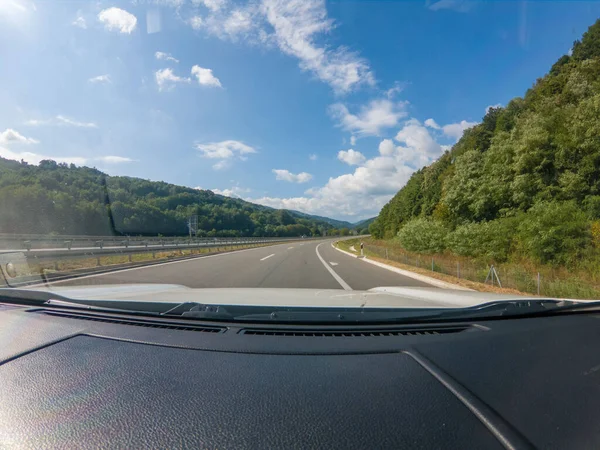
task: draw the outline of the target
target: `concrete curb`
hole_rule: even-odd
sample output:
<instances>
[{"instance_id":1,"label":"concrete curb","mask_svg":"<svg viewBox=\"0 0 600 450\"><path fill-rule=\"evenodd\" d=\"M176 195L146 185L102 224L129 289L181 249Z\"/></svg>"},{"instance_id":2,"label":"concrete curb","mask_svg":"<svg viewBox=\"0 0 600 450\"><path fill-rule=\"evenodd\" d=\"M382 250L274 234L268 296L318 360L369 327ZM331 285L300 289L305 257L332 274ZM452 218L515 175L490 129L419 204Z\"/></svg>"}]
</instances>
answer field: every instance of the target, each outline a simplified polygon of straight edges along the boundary
<instances>
[{"instance_id":1,"label":"concrete curb","mask_svg":"<svg viewBox=\"0 0 600 450\"><path fill-rule=\"evenodd\" d=\"M447 282L434 278L425 275L419 274L382 263L377 261L371 260L366 257L358 258L358 256L340 249L338 248L332 243L332 247L341 252L352 257L357 258L363 261L405 276L427 283L440 288L469 291L475 291L469 288Z\"/></svg>"},{"instance_id":2,"label":"concrete curb","mask_svg":"<svg viewBox=\"0 0 600 450\"><path fill-rule=\"evenodd\" d=\"M349 252L342 250L337 247L332 243L331 246L338 251L355 258L358 258L358 255L353 254Z\"/></svg>"}]
</instances>

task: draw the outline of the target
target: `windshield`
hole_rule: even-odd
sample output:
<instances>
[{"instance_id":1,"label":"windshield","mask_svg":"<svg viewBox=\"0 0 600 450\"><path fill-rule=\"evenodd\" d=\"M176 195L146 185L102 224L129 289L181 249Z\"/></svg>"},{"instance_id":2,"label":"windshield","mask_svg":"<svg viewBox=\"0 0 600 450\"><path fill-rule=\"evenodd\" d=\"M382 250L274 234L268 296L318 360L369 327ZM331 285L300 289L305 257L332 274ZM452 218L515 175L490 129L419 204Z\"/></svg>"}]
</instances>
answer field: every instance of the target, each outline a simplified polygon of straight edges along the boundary
<instances>
[{"instance_id":1,"label":"windshield","mask_svg":"<svg viewBox=\"0 0 600 450\"><path fill-rule=\"evenodd\" d=\"M0 251L0 287L58 292L62 298L267 307L270 312L292 307L380 308L379 314L391 318L396 310L464 309L525 298L587 300L600 298L600 2L557 2L432 0L409 2L327 2L323 0L152 0L96 1L0 0Z\"/></svg>"}]
</instances>

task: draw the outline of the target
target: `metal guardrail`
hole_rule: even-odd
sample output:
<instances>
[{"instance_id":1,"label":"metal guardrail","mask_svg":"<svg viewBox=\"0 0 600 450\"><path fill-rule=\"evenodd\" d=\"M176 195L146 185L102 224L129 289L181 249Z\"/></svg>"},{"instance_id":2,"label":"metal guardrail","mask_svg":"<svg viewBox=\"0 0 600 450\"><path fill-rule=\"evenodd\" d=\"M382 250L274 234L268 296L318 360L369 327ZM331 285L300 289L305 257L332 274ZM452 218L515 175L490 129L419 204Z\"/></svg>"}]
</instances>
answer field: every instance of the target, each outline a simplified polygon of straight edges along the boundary
<instances>
[{"instance_id":1,"label":"metal guardrail","mask_svg":"<svg viewBox=\"0 0 600 450\"><path fill-rule=\"evenodd\" d=\"M113 255L129 255L143 253L154 253L177 250L211 249L218 248L265 244L303 240L310 240L315 238L212 238L177 240L152 240L124 241L119 245L112 241L108 247L104 240L95 241L93 246L82 247L62 238L63 246L56 248L39 248L35 249L30 246L25 248L0 249L0 255L20 254L24 256L29 263L53 261L72 259L95 258ZM82 242L88 243L88 239ZM76 243L81 244L82 240Z\"/></svg>"},{"instance_id":2,"label":"metal guardrail","mask_svg":"<svg viewBox=\"0 0 600 450\"><path fill-rule=\"evenodd\" d=\"M102 273L127 267L135 267L155 264L161 261L156 254L175 250L181 252L181 256L173 255L167 257L174 257L178 260L192 258L202 255L184 254L182 250L214 249L227 251L240 246L258 246L262 244L275 244L283 242L315 240L320 238L221 238L207 242L201 241L184 244L166 245L137 245L125 247L116 247L108 248L99 246L95 248L77 248L41 249L25 251L20 249L8 250L0 250L0 288L4 284L13 287L28 285L42 282L42 278L47 281L68 279L91 273ZM63 272L59 271L59 262L80 260L82 259L96 259L95 267L68 270ZM30 265L39 263L54 264L54 273L46 273L42 276L30 271ZM113 264L103 265L100 258L104 256L125 256L129 256L128 262ZM133 261L132 256L136 254L151 254L153 259L139 262Z\"/></svg>"},{"instance_id":3,"label":"metal guardrail","mask_svg":"<svg viewBox=\"0 0 600 450\"><path fill-rule=\"evenodd\" d=\"M66 249L66 250L83 249L127 248L131 247L192 248L199 246L222 245L229 245L276 242L301 239L297 237L279 237L275 238L259 237L243 237L239 238L229 237L201 238L191 237L132 237L110 236L55 236L0 234L0 252L13 251L53 250Z\"/></svg>"}]
</instances>

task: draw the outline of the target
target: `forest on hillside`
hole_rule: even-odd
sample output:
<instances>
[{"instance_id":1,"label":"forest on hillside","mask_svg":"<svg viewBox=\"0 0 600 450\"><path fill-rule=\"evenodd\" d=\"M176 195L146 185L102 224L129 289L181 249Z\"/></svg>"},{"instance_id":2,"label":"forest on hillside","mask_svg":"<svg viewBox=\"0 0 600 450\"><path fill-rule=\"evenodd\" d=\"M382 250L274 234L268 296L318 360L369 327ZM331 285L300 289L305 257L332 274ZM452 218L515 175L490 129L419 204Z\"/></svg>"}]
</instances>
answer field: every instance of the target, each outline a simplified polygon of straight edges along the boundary
<instances>
[{"instance_id":1,"label":"forest on hillside","mask_svg":"<svg viewBox=\"0 0 600 450\"><path fill-rule=\"evenodd\" d=\"M599 258L600 238L600 19L573 46L571 55L564 55L521 97L512 99L505 107L491 108L479 124L465 131L461 139L434 163L414 173L408 182L384 207L369 229L375 238L396 239L409 251L436 253L448 251L458 255L488 258L498 262L527 257L538 262L571 266Z\"/></svg>"},{"instance_id":2,"label":"forest on hillside","mask_svg":"<svg viewBox=\"0 0 600 450\"><path fill-rule=\"evenodd\" d=\"M109 176L96 169L56 163L50 160L41 161L38 166L0 158L0 233L80 235L188 235L188 217L198 216L198 236L319 236L325 232L329 235L350 235L350 228L336 229L327 221L284 210L277 210L248 202L215 194L209 190L200 190L136 178L119 176Z\"/></svg>"}]
</instances>

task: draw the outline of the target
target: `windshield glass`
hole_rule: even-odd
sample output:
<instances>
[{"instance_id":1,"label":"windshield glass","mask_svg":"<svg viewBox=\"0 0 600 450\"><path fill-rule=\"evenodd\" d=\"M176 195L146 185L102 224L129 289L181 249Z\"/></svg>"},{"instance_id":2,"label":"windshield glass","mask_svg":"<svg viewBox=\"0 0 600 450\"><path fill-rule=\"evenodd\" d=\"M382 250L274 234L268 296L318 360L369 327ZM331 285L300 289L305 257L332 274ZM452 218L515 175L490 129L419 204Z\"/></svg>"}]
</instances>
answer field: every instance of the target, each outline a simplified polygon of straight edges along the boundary
<instances>
[{"instance_id":1,"label":"windshield glass","mask_svg":"<svg viewBox=\"0 0 600 450\"><path fill-rule=\"evenodd\" d=\"M394 309L457 309L527 297L585 300L600 298L600 2L557 2L432 0L409 2L329 2L322 0L133 0L96 1L0 0L0 251L0 287L60 292L62 298L188 303L282 307L382 308L392 316Z\"/></svg>"}]
</instances>

